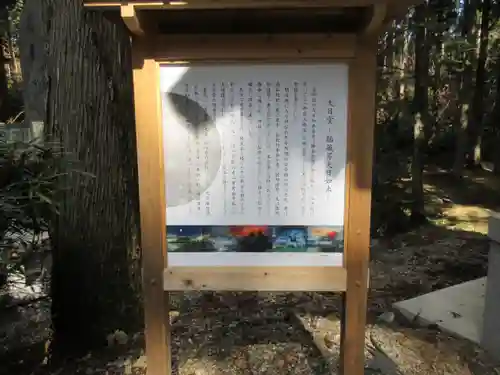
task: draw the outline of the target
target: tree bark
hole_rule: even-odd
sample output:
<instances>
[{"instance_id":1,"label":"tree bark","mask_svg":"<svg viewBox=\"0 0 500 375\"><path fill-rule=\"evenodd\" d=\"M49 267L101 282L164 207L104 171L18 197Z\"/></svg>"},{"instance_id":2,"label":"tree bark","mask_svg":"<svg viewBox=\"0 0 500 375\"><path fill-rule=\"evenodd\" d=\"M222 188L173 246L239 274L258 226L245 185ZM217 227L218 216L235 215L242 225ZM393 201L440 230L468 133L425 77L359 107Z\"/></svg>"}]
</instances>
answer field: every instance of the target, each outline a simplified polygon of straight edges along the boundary
<instances>
[{"instance_id":1,"label":"tree bark","mask_svg":"<svg viewBox=\"0 0 500 375\"><path fill-rule=\"evenodd\" d=\"M415 12L415 86L412 108L414 136L413 156L411 169L412 179L412 207L411 214L413 222L419 223L425 220L424 196L423 185L423 175L424 163L423 156L427 148L429 125L428 102L429 102L428 93L428 88L429 52L425 24L428 5L424 4L416 7Z\"/></svg>"},{"instance_id":2,"label":"tree bark","mask_svg":"<svg viewBox=\"0 0 500 375\"><path fill-rule=\"evenodd\" d=\"M95 175L91 177L70 171L70 162L63 172L68 172L60 180L61 185L67 188L61 196L59 214L53 221L50 235L53 246L52 292L53 346L55 353L79 354L104 344L107 335L118 329L127 332L140 328L142 324L142 310L141 297L137 170L132 88L130 39L125 27L107 20L101 13L84 10L81 0L30 0L40 2L48 44L46 57L47 97L45 119L45 136L78 161L78 168Z\"/></svg>"}]
</instances>

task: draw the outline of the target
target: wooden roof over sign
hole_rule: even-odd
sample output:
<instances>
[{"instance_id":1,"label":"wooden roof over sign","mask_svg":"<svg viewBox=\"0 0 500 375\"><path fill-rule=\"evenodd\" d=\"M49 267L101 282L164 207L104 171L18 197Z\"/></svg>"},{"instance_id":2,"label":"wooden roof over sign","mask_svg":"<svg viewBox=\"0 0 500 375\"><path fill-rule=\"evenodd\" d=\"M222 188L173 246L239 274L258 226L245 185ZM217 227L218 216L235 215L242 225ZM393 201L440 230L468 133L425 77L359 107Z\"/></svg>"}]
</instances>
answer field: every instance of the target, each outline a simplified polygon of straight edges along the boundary
<instances>
[{"instance_id":1,"label":"wooden roof over sign","mask_svg":"<svg viewBox=\"0 0 500 375\"><path fill-rule=\"evenodd\" d=\"M84 6L91 9L112 10L120 10L122 18L128 27L134 34L155 33L200 33L207 34L284 33L350 33L369 32L388 22L405 14L410 6L417 4L424 0L167 0L84 0Z\"/></svg>"},{"instance_id":2,"label":"wooden roof over sign","mask_svg":"<svg viewBox=\"0 0 500 375\"><path fill-rule=\"evenodd\" d=\"M127 5L132 5L138 8L145 9L224 9L233 8L231 9L251 8L290 8L297 7L301 8L336 7L366 7L374 5L389 5L398 7L402 6L407 8L423 1L419 0L114 0L84 0L85 6L95 8L116 8Z\"/></svg>"}]
</instances>

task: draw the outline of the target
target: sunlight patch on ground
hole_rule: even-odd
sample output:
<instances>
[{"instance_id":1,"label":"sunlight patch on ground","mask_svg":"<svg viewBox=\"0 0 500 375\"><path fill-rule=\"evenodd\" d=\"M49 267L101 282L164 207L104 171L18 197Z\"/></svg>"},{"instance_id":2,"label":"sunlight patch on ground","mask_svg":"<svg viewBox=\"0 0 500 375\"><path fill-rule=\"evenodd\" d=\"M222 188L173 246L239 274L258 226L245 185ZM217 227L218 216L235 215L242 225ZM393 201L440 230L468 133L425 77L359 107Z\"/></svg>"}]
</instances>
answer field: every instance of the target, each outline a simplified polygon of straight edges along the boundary
<instances>
[{"instance_id":1,"label":"sunlight patch on ground","mask_svg":"<svg viewBox=\"0 0 500 375\"><path fill-rule=\"evenodd\" d=\"M429 184L425 184L423 185L424 187L424 191L426 191L428 193L436 193L438 191L436 187L436 186Z\"/></svg>"},{"instance_id":2,"label":"sunlight patch on ground","mask_svg":"<svg viewBox=\"0 0 500 375\"><path fill-rule=\"evenodd\" d=\"M470 375L469 365L458 353L462 353L471 346L468 342L451 337L444 333L424 329L419 330L400 328L382 323L373 325L367 327L366 336L366 342L367 374L406 375L435 374L459 374ZM330 364L338 364L340 341L340 325L338 321L332 322L321 316L298 316L305 329L310 332L316 344Z\"/></svg>"},{"instance_id":3,"label":"sunlight patch on ground","mask_svg":"<svg viewBox=\"0 0 500 375\"><path fill-rule=\"evenodd\" d=\"M480 233L486 235L488 230L488 219L490 215L490 211L482 207L456 204L452 204L442 211L442 217L432 220L435 225L449 229Z\"/></svg>"},{"instance_id":4,"label":"sunlight patch on ground","mask_svg":"<svg viewBox=\"0 0 500 375\"><path fill-rule=\"evenodd\" d=\"M432 224L444 229L479 233L486 235L488 228L488 221L491 211L488 207L492 207L491 204L494 199L491 189L495 187L498 182L493 176L489 175L485 177L481 175L477 176L472 174L464 177L467 182L463 185L445 179L436 175L426 177L431 179L431 183L424 183L426 212Z\"/></svg>"}]
</instances>

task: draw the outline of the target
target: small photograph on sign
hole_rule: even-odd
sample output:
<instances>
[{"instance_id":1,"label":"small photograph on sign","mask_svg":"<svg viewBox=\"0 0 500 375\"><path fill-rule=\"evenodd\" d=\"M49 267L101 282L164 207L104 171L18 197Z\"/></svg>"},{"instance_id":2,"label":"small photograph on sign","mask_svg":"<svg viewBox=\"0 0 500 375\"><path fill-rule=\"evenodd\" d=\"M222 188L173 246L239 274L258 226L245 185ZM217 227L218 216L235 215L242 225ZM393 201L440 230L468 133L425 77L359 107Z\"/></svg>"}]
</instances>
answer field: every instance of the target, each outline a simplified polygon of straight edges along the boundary
<instances>
[{"instance_id":1,"label":"small photograph on sign","mask_svg":"<svg viewBox=\"0 0 500 375\"><path fill-rule=\"evenodd\" d=\"M169 252L248 252L256 253L275 252L304 252L313 253L320 252L341 253L343 249L343 232L341 227L312 227L290 226L222 226L214 227L192 226L167 226L167 240Z\"/></svg>"}]
</instances>

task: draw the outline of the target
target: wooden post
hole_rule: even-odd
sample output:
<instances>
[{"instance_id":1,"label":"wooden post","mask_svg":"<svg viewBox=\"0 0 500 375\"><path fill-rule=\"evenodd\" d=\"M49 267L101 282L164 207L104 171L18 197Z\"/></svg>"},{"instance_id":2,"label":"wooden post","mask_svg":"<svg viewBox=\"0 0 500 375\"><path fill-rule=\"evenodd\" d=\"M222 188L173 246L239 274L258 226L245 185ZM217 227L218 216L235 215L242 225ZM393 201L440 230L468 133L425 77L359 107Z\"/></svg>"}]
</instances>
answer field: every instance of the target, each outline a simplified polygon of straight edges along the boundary
<instances>
[{"instance_id":1,"label":"wooden post","mask_svg":"<svg viewBox=\"0 0 500 375\"><path fill-rule=\"evenodd\" d=\"M145 321L145 333L147 356L147 369L148 375L171 375L171 347L170 342L168 294L163 291L163 272L166 265L166 232L162 129L159 123L161 112L158 65L154 59L144 58L142 40L138 38L133 41L133 72L139 180L143 281Z\"/></svg>"},{"instance_id":2,"label":"wooden post","mask_svg":"<svg viewBox=\"0 0 500 375\"><path fill-rule=\"evenodd\" d=\"M346 291L343 295L344 304L343 309L341 343L341 372L345 375L363 375L365 362L364 350L365 346L365 332L369 266L370 228L371 196L373 148L375 114L376 76L376 62L377 40L376 36L365 36L358 40L355 57L350 65L349 78L348 124L346 190L346 215L344 264L347 270L347 284Z\"/></svg>"}]
</instances>

